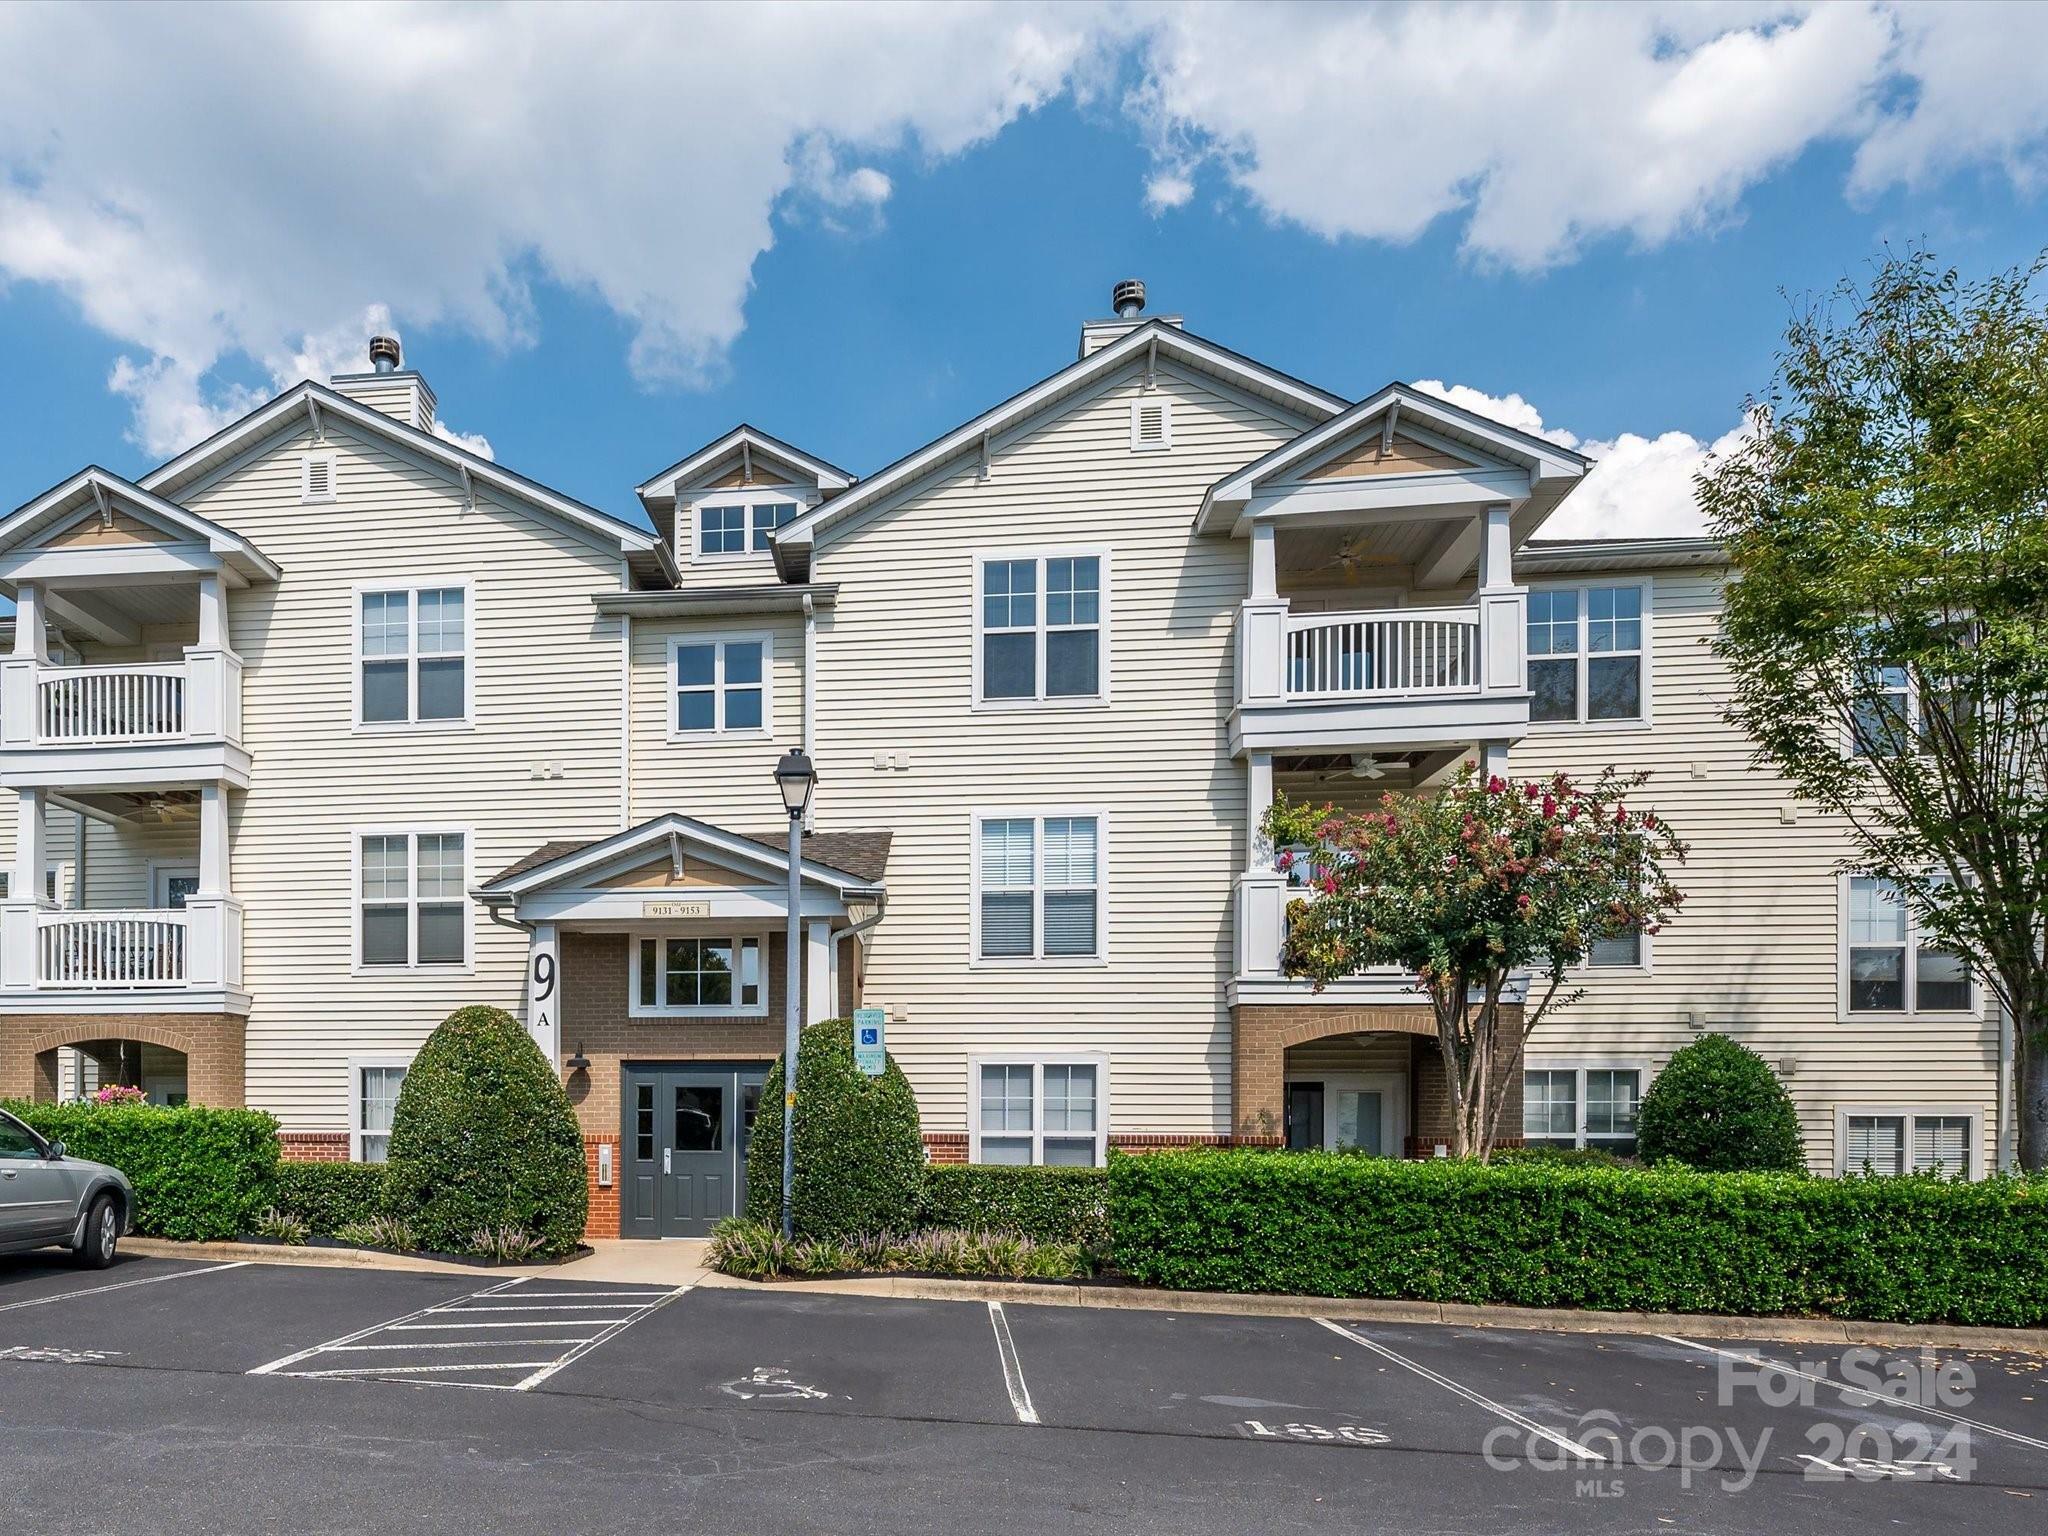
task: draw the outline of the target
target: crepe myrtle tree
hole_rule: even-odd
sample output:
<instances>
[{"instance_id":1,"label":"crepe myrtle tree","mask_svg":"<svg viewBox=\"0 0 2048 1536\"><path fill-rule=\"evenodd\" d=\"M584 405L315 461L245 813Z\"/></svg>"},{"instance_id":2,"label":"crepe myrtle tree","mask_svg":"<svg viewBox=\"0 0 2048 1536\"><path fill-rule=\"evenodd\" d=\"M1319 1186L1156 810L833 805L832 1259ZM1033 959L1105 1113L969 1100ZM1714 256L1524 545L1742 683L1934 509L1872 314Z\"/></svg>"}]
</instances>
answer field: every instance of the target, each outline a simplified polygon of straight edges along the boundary
<instances>
[{"instance_id":1,"label":"crepe myrtle tree","mask_svg":"<svg viewBox=\"0 0 2048 1536\"><path fill-rule=\"evenodd\" d=\"M1411 973L1432 1007L1450 1098L1453 1154L1486 1160L1498 1135L1501 1110L1527 1038L1544 1017L1579 995L1566 982L1597 940L1657 931L1683 900L1666 869L1683 861L1685 846L1655 812L1630 810L1626 800L1648 776L1608 771L1584 786L1561 773L1545 780L1514 783L1466 764L1441 793L1386 794L1373 809L1354 812L1277 800L1263 821L1280 863L1313 894L1290 903L1282 969L1322 987L1368 966L1397 966ZM1529 989L1519 1019L1503 1005L1516 973L1529 973Z\"/></svg>"},{"instance_id":2,"label":"crepe myrtle tree","mask_svg":"<svg viewBox=\"0 0 2048 1536\"><path fill-rule=\"evenodd\" d=\"M2028 1171L2048 1167L2048 972L2042 916L2048 909L2048 320L2038 282L2045 263L1972 282L1916 252L1883 260L1866 288L1846 284L1793 318L1771 389L1750 406L1751 435L1699 479L1699 499L1734 566L1716 647L1734 676L1730 718L1758 743L1758 758L1848 827L1852 850L1844 866L1891 882L1932 947L1961 956L2008 1013L2017 1061L2019 1160Z\"/></svg>"}]
</instances>

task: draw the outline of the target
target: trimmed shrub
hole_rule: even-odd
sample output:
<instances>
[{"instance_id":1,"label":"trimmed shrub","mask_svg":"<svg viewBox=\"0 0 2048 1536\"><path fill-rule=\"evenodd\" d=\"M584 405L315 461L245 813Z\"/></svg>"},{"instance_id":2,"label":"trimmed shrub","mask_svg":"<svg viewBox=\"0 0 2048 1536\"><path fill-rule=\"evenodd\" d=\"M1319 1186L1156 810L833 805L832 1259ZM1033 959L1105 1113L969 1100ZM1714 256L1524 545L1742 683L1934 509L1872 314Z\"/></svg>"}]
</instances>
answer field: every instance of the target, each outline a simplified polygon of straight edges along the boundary
<instances>
[{"instance_id":1,"label":"trimmed shrub","mask_svg":"<svg viewBox=\"0 0 2048 1536\"><path fill-rule=\"evenodd\" d=\"M1110 1207L1115 1263L1135 1281L1176 1288L1601 1309L1816 1315L1868 1320L2022 1327L2048 1324L2048 1179L2000 1178L1974 1183L1923 1177L1824 1179L1782 1174L1716 1174L1677 1167L1613 1168L1436 1161L1414 1163L1324 1155L1220 1151L1111 1157Z\"/></svg>"},{"instance_id":2,"label":"trimmed shrub","mask_svg":"<svg viewBox=\"0 0 2048 1536\"><path fill-rule=\"evenodd\" d=\"M117 1167L129 1178L135 1193L134 1230L144 1235L190 1241L232 1239L252 1231L262 1213L274 1203L279 1151L276 1119L265 1113L243 1109L192 1107L171 1108L131 1103L90 1104L12 1103L5 1107L47 1139L63 1141L69 1154Z\"/></svg>"},{"instance_id":3,"label":"trimmed shrub","mask_svg":"<svg viewBox=\"0 0 2048 1536\"><path fill-rule=\"evenodd\" d=\"M385 1212L408 1222L425 1249L448 1252L471 1251L486 1230L501 1249L503 1229L515 1228L539 1239L539 1253L552 1257L571 1251L580 1241L587 1214L583 1139L562 1084L526 1031L510 1014L492 1007L469 1007L451 1014L430 1036L407 1071L393 1114L385 1177Z\"/></svg>"},{"instance_id":4,"label":"trimmed shrub","mask_svg":"<svg viewBox=\"0 0 2048 1536\"><path fill-rule=\"evenodd\" d=\"M1636 1161L1600 1147L1563 1147L1536 1145L1532 1146L1499 1148L1491 1152L1491 1161L1497 1163L1546 1164L1560 1166L1586 1166L1617 1167L1634 1166Z\"/></svg>"},{"instance_id":5,"label":"trimmed shrub","mask_svg":"<svg viewBox=\"0 0 2048 1536\"><path fill-rule=\"evenodd\" d=\"M714 1228L708 1252L709 1265L721 1272L745 1278L766 1279L785 1274L802 1276L850 1272L907 1272L959 1276L1049 1280L1078 1278L1090 1272L1089 1259L1079 1244L1041 1241L1015 1232L932 1229L903 1235L881 1234L835 1238L783 1240L776 1226L747 1219L728 1219Z\"/></svg>"},{"instance_id":6,"label":"trimmed shrub","mask_svg":"<svg viewBox=\"0 0 2048 1536\"><path fill-rule=\"evenodd\" d=\"M1108 1245L1108 1176L1104 1168L935 1164L925 1169L924 1196L919 1226L1017 1234L1041 1242L1100 1248Z\"/></svg>"},{"instance_id":7,"label":"trimmed shrub","mask_svg":"<svg viewBox=\"0 0 2048 1536\"><path fill-rule=\"evenodd\" d=\"M365 1224L377 1218L383 1210L385 1171L383 1165L346 1162L285 1162L278 1167L275 1203L279 1210L301 1221L313 1237L336 1237L344 1226Z\"/></svg>"},{"instance_id":8,"label":"trimmed shrub","mask_svg":"<svg viewBox=\"0 0 2048 1536\"><path fill-rule=\"evenodd\" d=\"M1638 1150L1646 1163L1672 1159L1707 1172L1804 1172L1803 1142L1791 1101L1766 1060L1722 1034L1707 1034L1675 1053L1642 1098L1638 1119Z\"/></svg>"},{"instance_id":9,"label":"trimmed shrub","mask_svg":"<svg viewBox=\"0 0 2048 1536\"><path fill-rule=\"evenodd\" d=\"M837 1018L808 1025L800 1036L795 1141L796 1183L792 1226L799 1237L828 1240L907 1229L917 1223L925 1169L917 1106L913 1092L891 1056L882 1075L870 1078L854 1067L851 1021ZM756 1221L779 1225L781 1190L783 1064L779 1058L768 1074L751 1137L747 1161L747 1214Z\"/></svg>"}]
</instances>

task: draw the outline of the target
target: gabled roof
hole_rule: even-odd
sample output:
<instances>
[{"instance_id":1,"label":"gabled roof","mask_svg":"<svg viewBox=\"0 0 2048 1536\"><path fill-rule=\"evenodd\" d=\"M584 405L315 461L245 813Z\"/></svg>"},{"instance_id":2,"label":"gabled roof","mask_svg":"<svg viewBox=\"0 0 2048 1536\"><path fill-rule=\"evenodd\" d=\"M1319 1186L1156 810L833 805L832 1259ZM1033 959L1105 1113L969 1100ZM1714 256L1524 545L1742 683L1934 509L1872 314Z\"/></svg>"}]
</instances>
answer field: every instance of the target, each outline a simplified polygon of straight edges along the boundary
<instances>
[{"instance_id":1,"label":"gabled roof","mask_svg":"<svg viewBox=\"0 0 2048 1536\"><path fill-rule=\"evenodd\" d=\"M1195 526L1201 532L1228 532L1257 488L1283 480L1385 413L1394 410L1399 421L1424 424L1452 439L1531 471L1532 488L1542 479L1577 481L1592 462L1589 458L1536 435L1503 424L1397 380L1215 483L1206 495Z\"/></svg>"},{"instance_id":2,"label":"gabled roof","mask_svg":"<svg viewBox=\"0 0 2048 1536\"><path fill-rule=\"evenodd\" d=\"M735 856L744 861L787 873L787 829L755 834L734 833L697 819L671 813L601 839L547 842L486 881L478 889L484 897L516 898L628 860L669 849L674 842ZM803 847L801 875L846 895L880 890L892 836L887 829L807 834Z\"/></svg>"},{"instance_id":3,"label":"gabled roof","mask_svg":"<svg viewBox=\"0 0 2048 1536\"><path fill-rule=\"evenodd\" d=\"M723 436L703 446L639 485L635 493L644 501L674 495L678 484L701 474L745 447L787 464L815 480L821 491L839 491L855 482L851 473L742 422Z\"/></svg>"},{"instance_id":4,"label":"gabled roof","mask_svg":"<svg viewBox=\"0 0 2048 1536\"><path fill-rule=\"evenodd\" d=\"M1114 342L1075 362L900 459L784 527L773 536L777 570L787 579L802 579L807 572L811 547L828 531L975 449L984 438L1003 433L1148 354L1213 374L1269 400L1297 417L1317 422L1346 409L1344 400L1154 317Z\"/></svg>"},{"instance_id":5,"label":"gabled roof","mask_svg":"<svg viewBox=\"0 0 2048 1536\"><path fill-rule=\"evenodd\" d=\"M55 530L87 509L121 507L186 543L202 544L245 579L278 580L280 569L244 537L97 465L90 465L0 520L0 550L26 545L42 533Z\"/></svg>"},{"instance_id":6,"label":"gabled roof","mask_svg":"<svg viewBox=\"0 0 2048 1536\"><path fill-rule=\"evenodd\" d=\"M422 431L308 379L149 472L139 484L167 499L302 415L345 422L353 429L384 438L442 467L463 483L474 482L629 555L654 552L663 548L653 533L566 496L428 432Z\"/></svg>"}]
</instances>

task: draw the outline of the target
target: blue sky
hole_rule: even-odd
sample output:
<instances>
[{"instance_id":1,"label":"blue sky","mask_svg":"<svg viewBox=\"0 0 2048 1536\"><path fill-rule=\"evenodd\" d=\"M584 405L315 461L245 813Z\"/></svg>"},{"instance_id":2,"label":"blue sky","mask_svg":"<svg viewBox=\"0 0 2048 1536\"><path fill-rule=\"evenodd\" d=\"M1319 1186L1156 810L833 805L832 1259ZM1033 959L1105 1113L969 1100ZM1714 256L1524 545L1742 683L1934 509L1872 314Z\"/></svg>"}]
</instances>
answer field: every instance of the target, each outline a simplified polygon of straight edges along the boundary
<instances>
[{"instance_id":1,"label":"blue sky","mask_svg":"<svg viewBox=\"0 0 2048 1536\"><path fill-rule=\"evenodd\" d=\"M206 103L175 87L177 52L206 55L218 16L180 12L141 40L0 20L0 42L29 52L93 44L136 53L129 138L17 99L0 120L0 503L17 504L91 460L131 474L297 375L357 359L371 319L388 313L457 433L481 435L501 461L607 510L633 515L633 483L743 418L861 473L870 471L1071 359L1080 320L1105 311L1111 282L1135 274L1194 330L1348 396L1397 377L1461 387L1507 418L1562 432L1610 457L1606 490L1572 532L1682 528L1685 476L1768 377L1789 301L1864 271L1882 245L1919 242L1980 273L2029 260L2043 239L2040 108L2013 91L1983 14L1856 6L1868 25L1827 38L1795 7L1768 24L1705 24L1698 13L1627 36L1550 37L1556 13L1499 12L1500 37L1444 32L1449 16L1362 10L1333 33L1316 12L1244 12L1239 33L1209 14L1109 7L1099 32L1019 42L1014 11L909 23L933 71L873 83L887 109L841 107L740 129L712 101L672 146L645 143L673 111L619 122L552 168L499 142L405 148L266 94ZM1379 62L1448 36L1512 66L1538 38L1570 47L1563 82L1596 100L1571 121L1546 93L1442 144L1426 99L1360 104L1349 87L1265 121L1212 92L1353 48ZM607 100L616 60L648 45L638 33L548 64L538 90ZM741 28L734 46L809 49L802 17L756 15L690 24ZM332 44L279 18L263 50ZM978 85L966 64L986 44L1012 60ZM199 173L171 160L184 134L213 146ZM493 47L443 14L436 46ZM324 200L305 189L326 155L342 181ZM169 50L171 83L153 105L143 79ZM523 128L553 139L563 119L540 109ZM816 88L846 93L829 48Z\"/></svg>"}]
</instances>

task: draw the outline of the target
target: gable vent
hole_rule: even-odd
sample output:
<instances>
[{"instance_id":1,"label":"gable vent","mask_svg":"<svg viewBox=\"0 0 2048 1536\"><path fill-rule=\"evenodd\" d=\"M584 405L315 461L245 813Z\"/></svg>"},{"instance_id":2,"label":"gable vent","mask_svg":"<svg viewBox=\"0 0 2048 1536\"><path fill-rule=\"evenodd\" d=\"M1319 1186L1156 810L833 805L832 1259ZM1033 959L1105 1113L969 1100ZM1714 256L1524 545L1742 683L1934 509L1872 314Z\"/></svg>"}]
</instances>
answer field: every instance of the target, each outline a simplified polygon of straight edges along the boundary
<instances>
[{"instance_id":1,"label":"gable vent","mask_svg":"<svg viewBox=\"0 0 2048 1536\"><path fill-rule=\"evenodd\" d=\"M332 454L307 454L302 461L302 500L310 502L335 500L334 476L335 468Z\"/></svg>"},{"instance_id":2,"label":"gable vent","mask_svg":"<svg viewBox=\"0 0 2048 1536\"><path fill-rule=\"evenodd\" d=\"M1133 452L1156 452L1169 450L1171 446L1171 417L1170 402L1162 399L1134 401L1132 407L1131 432L1131 446Z\"/></svg>"}]
</instances>

